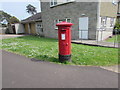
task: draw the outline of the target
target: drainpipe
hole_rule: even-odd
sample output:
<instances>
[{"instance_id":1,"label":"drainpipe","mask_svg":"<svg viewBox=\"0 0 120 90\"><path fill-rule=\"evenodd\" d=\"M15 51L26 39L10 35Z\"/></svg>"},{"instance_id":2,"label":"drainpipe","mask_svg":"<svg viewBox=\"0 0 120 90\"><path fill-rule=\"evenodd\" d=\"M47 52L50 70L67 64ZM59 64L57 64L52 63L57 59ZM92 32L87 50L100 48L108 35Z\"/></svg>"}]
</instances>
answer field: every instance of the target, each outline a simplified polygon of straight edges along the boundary
<instances>
[{"instance_id":1,"label":"drainpipe","mask_svg":"<svg viewBox=\"0 0 120 90\"><path fill-rule=\"evenodd\" d=\"M99 36L100 24L100 12L101 0L98 0L98 4L97 13L97 25L96 30L97 28L96 33L96 37L97 43L98 45Z\"/></svg>"}]
</instances>

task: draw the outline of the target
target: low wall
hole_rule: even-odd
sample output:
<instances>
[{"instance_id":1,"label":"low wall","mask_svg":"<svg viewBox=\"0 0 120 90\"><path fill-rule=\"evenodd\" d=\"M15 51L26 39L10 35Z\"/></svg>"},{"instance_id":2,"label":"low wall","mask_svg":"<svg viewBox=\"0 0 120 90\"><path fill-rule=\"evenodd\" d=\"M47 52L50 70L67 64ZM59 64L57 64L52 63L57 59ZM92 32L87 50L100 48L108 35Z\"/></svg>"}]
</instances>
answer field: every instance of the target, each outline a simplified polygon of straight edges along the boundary
<instances>
[{"instance_id":1,"label":"low wall","mask_svg":"<svg viewBox=\"0 0 120 90\"><path fill-rule=\"evenodd\" d=\"M113 31L109 30L105 31L97 31L97 40L100 41L104 40L108 38L110 37L108 36L112 36Z\"/></svg>"}]
</instances>

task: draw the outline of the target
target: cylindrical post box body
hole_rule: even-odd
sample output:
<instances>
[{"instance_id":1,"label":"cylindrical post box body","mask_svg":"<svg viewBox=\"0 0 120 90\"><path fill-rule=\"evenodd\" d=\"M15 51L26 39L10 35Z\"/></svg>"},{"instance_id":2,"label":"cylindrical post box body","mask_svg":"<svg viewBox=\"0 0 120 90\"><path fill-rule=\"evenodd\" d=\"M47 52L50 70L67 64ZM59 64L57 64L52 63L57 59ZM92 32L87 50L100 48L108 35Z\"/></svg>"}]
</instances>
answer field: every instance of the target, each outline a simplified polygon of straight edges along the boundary
<instances>
[{"instance_id":1,"label":"cylindrical post box body","mask_svg":"<svg viewBox=\"0 0 120 90\"><path fill-rule=\"evenodd\" d=\"M59 61L62 62L67 61L65 60L70 61L71 61L71 27L73 24L72 23L62 22L60 23L59 23L55 26L58 26L58 34L59 48Z\"/></svg>"}]
</instances>

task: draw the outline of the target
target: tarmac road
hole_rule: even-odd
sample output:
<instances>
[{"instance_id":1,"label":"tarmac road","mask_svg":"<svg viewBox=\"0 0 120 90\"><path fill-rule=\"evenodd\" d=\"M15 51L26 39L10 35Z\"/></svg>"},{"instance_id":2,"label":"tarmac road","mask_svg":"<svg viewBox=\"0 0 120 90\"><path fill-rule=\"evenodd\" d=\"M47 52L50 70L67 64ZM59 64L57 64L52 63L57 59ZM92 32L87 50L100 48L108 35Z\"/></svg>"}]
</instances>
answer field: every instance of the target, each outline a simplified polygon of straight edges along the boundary
<instances>
[{"instance_id":1,"label":"tarmac road","mask_svg":"<svg viewBox=\"0 0 120 90\"><path fill-rule=\"evenodd\" d=\"M39 61L33 61L30 59L23 56L18 55L4 51L2 51L2 71L2 88L118 88L118 74L114 72L105 70L101 68L97 67L83 66L78 66L64 65L60 65L52 63Z\"/></svg>"}]
</instances>

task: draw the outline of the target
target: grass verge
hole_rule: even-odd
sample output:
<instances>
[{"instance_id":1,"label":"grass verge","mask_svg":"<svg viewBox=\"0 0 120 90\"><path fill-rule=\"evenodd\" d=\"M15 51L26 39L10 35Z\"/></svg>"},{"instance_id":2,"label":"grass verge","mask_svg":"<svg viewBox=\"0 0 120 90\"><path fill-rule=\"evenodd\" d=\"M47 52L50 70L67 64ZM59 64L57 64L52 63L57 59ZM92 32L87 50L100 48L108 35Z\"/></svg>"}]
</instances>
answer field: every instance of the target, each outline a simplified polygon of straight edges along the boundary
<instances>
[{"instance_id":1,"label":"grass verge","mask_svg":"<svg viewBox=\"0 0 120 90\"><path fill-rule=\"evenodd\" d=\"M120 35L114 35L113 37L106 40L108 42L113 42L120 43L120 39L119 41L120 37Z\"/></svg>"},{"instance_id":2,"label":"grass verge","mask_svg":"<svg viewBox=\"0 0 120 90\"><path fill-rule=\"evenodd\" d=\"M56 39L43 38L36 36L23 36L25 37L12 38L8 39L4 39L2 40L2 44L0 45L2 49L19 54L24 55L30 58L35 58L40 60L53 62L58 63L59 63L58 56L58 43ZM119 61L118 63L118 49L114 48L97 47L93 46L80 45L76 44L72 44L72 62L65 62L64 64L84 65L104 66L113 65L120 63Z\"/></svg>"}]
</instances>

